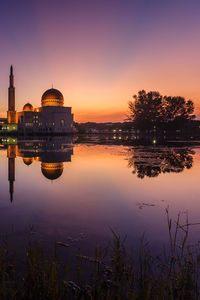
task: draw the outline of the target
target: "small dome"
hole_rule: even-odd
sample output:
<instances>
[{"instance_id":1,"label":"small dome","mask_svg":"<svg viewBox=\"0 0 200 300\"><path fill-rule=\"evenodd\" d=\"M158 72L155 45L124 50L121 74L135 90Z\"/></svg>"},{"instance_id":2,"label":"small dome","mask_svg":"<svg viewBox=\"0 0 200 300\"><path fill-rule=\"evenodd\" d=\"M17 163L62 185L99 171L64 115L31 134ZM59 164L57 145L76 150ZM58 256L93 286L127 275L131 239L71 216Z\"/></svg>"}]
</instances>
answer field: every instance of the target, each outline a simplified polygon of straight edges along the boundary
<instances>
[{"instance_id":1,"label":"small dome","mask_svg":"<svg viewBox=\"0 0 200 300\"><path fill-rule=\"evenodd\" d=\"M62 175L64 166L63 167L63 163L48 163L42 162L41 167L42 173L47 179L54 180L58 178Z\"/></svg>"},{"instance_id":2,"label":"small dome","mask_svg":"<svg viewBox=\"0 0 200 300\"><path fill-rule=\"evenodd\" d=\"M29 103L28 103L24 105L23 110L24 111L32 111L33 113L34 109L33 106Z\"/></svg>"},{"instance_id":3,"label":"small dome","mask_svg":"<svg viewBox=\"0 0 200 300\"><path fill-rule=\"evenodd\" d=\"M33 161L33 157L25 157L24 156L23 161L27 166L31 165Z\"/></svg>"},{"instance_id":4,"label":"small dome","mask_svg":"<svg viewBox=\"0 0 200 300\"><path fill-rule=\"evenodd\" d=\"M42 107L47 106L63 106L64 104L64 98L62 94L59 90L53 88L48 90L42 95L42 97L41 101Z\"/></svg>"}]
</instances>

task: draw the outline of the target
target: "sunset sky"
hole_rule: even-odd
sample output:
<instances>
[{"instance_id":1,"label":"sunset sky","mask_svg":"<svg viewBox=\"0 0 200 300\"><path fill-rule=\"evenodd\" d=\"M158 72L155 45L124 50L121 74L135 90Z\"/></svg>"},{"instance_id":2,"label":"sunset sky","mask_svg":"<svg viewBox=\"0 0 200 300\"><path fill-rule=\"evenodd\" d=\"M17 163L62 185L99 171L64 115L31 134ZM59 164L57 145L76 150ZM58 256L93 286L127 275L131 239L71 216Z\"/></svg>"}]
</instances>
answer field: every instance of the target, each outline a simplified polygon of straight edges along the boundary
<instances>
[{"instance_id":1,"label":"sunset sky","mask_svg":"<svg viewBox=\"0 0 200 300\"><path fill-rule=\"evenodd\" d=\"M200 118L200 0L194 0L118 0L4 0L0 0L0 116L6 115L7 105L7 93L9 68L12 63L14 67L16 94L16 109L20 111L25 103L29 102L34 106L40 106L41 96L46 89L53 87L58 89L63 93L66 106L71 106L75 117L75 121L81 122L94 121L100 122L109 121L123 121L127 112L127 103L138 90L142 89L159 91L160 93L173 96L178 95L189 98L195 102L197 116Z\"/></svg>"}]
</instances>

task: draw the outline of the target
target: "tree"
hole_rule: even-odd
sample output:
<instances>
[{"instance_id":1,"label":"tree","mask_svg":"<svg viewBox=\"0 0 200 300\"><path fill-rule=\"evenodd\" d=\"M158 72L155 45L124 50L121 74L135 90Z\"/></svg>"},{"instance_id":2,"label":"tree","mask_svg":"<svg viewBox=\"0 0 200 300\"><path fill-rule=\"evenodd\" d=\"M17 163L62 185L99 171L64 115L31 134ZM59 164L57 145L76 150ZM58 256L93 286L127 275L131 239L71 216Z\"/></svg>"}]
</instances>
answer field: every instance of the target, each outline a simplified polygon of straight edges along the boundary
<instances>
[{"instance_id":1,"label":"tree","mask_svg":"<svg viewBox=\"0 0 200 300\"><path fill-rule=\"evenodd\" d=\"M144 90L142 90L138 92L138 94L133 96L134 100L129 102L129 112L128 120L134 123L135 127L143 129L149 129L155 126L162 126L171 123L175 123L179 122L183 123L185 121L195 118L193 114L194 110L194 103L190 100L186 101L184 97L179 97L162 96L159 92L153 91L147 92Z\"/></svg>"},{"instance_id":2,"label":"tree","mask_svg":"<svg viewBox=\"0 0 200 300\"><path fill-rule=\"evenodd\" d=\"M144 147L135 148L129 149L128 156L128 167L132 169L132 173L137 175L137 177L142 179L146 177L156 177L162 173L179 173L186 169L190 169L193 165L193 155L196 153L189 147L179 147L181 148L175 147L168 147L148 148L148 150Z\"/></svg>"}]
</instances>

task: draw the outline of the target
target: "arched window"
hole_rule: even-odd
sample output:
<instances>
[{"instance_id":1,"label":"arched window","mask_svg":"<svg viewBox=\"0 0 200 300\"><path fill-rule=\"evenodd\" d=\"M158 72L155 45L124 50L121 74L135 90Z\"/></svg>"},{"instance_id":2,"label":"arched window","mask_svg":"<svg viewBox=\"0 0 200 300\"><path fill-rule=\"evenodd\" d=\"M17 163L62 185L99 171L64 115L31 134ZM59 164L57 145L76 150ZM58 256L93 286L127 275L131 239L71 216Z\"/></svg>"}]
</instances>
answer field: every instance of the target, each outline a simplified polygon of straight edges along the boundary
<instances>
[{"instance_id":1,"label":"arched window","mask_svg":"<svg viewBox=\"0 0 200 300\"><path fill-rule=\"evenodd\" d=\"M63 127L65 124L64 120L62 119L60 122L61 127Z\"/></svg>"}]
</instances>

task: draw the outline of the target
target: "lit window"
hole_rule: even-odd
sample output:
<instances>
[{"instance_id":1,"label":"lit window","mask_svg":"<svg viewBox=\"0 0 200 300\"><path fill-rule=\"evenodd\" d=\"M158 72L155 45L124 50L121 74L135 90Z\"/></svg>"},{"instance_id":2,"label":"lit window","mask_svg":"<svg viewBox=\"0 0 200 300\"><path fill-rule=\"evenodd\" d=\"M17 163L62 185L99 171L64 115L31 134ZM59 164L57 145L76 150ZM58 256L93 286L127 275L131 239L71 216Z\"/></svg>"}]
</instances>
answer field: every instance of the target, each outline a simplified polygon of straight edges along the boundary
<instances>
[{"instance_id":1,"label":"lit window","mask_svg":"<svg viewBox=\"0 0 200 300\"><path fill-rule=\"evenodd\" d=\"M65 124L64 120L62 119L60 122L61 127L63 127Z\"/></svg>"}]
</instances>

